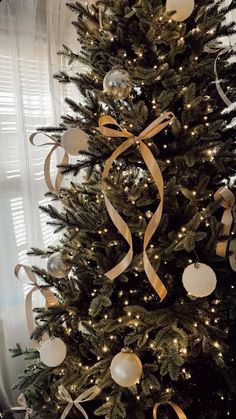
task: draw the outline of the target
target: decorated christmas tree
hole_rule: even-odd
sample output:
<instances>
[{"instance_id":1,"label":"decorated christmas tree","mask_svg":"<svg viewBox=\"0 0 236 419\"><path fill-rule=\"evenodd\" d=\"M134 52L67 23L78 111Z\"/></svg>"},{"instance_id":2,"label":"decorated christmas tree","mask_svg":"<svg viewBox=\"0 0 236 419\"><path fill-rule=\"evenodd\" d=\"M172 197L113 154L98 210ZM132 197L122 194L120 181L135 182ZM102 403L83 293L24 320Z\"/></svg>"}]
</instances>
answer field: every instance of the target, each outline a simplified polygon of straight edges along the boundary
<instances>
[{"instance_id":1,"label":"decorated christmas tree","mask_svg":"<svg viewBox=\"0 0 236 419\"><path fill-rule=\"evenodd\" d=\"M72 112L62 117L61 126L41 128L38 132L53 146L45 161L45 179L53 202L58 201L60 210L52 205L40 209L50 215L55 232L61 232L60 244L42 250L35 247L28 253L39 257L38 267L16 265L17 277L23 268L34 286L27 298L27 319L33 347L24 350L17 344L12 356L23 355L27 360L27 366L15 386L22 393L19 403L29 416L41 418L56 418L157 419L161 418L218 419L235 418L234 402L236 390L235 355L235 300L236 242L234 238L236 210L235 203L235 112L236 64L230 39L235 32L234 23L226 24L226 14L236 9L234 0L229 6L219 0L158 0L103 0L87 3L81 2L67 3L75 15L74 26L77 32L80 52L73 52L66 45L61 52L72 63L87 65L87 72L73 74L62 71L55 76L60 83L74 83L81 99L77 101L65 98ZM50 155L60 146L65 151L55 182L50 173ZM34 308L33 320L31 299L33 291L41 291L45 299L45 308ZM63 175L71 172L74 176L69 187L64 187ZM47 269L40 268L40 257L47 258ZM33 133L30 139L33 144L37 143L37 134ZM69 161L69 155L78 155L76 162ZM82 183L78 179L78 174L84 177Z\"/></svg>"}]
</instances>

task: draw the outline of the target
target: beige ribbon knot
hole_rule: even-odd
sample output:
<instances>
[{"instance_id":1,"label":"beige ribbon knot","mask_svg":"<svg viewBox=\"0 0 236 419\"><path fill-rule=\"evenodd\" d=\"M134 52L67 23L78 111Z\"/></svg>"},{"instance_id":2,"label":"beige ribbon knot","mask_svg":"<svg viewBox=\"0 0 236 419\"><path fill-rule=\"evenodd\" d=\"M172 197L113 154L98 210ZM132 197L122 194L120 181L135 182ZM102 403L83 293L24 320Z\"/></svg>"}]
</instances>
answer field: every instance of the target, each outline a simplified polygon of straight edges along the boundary
<instances>
[{"instance_id":1,"label":"beige ribbon knot","mask_svg":"<svg viewBox=\"0 0 236 419\"><path fill-rule=\"evenodd\" d=\"M24 411L26 412L25 419L29 419L31 417L35 416L36 413L35 413L33 409L29 408L27 405L26 399L23 393L22 394L21 393L17 399L17 404L18 402L19 406L10 408L13 411Z\"/></svg>"},{"instance_id":2,"label":"beige ribbon knot","mask_svg":"<svg viewBox=\"0 0 236 419\"><path fill-rule=\"evenodd\" d=\"M60 418L61 419L65 419L68 414L74 405L81 413L82 413L85 419L89 419L88 415L84 409L80 404L89 401L93 399L99 394L101 390L98 386L94 386L89 389L85 391L80 395L73 401L69 393L62 384L58 388L58 392L61 398L61 400L66 401L68 404L62 414Z\"/></svg>"},{"instance_id":3,"label":"beige ribbon knot","mask_svg":"<svg viewBox=\"0 0 236 419\"><path fill-rule=\"evenodd\" d=\"M187 419L187 417L181 408L176 404L172 402L166 402L164 403L159 403L155 404L154 408L153 409L153 419L157 419L157 412L160 406L164 404L167 404L171 406L177 415L179 419Z\"/></svg>"},{"instance_id":4,"label":"beige ribbon knot","mask_svg":"<svg viewBox=\"0 0 236 419\"><path fill-rule=\"evenodd\" d=\"M99 120L99 129L100 133L107 137L118 138L127 138L113 153L106 161L102 175L103 181L108 175L111 167L116 158L129 148L135 143L138 147L140 153L145 163L153 178L158 190L160 198L159 204L155 212L149 222L144 235L143 248L143 259L144 269L150 282L162 301L167 296L167 291L164 285L152 266L146 252L147 247L159 224L162 216L164 196L164 182L160 168L151 151L147 145L142 141L145 139L150 139L169 125L173 121L175 117L172 112L165 112L160 117L155 120L136 137L132 133L121 128L115 119L107 115L102 116ZM133 247L131 231L126 223L112 205L106 194L106 190L104 187L104 197L106 206L110 217L116 227L127 242L129 246L129 251L121 261L112 269L104 274L110 279L113 280L124 272L130 264L133 258ZM114 125L120 130L105 127L109 124Z\"/></svg>"},{"instance_id":5,"label":"beige ribbon knot","mask_svg":"<svg viewBox=\"0 0 236 419\"><path fill-rule=\"evenodd\" d=\"M42 134L41 132L35 132L31 134L29 139L31 144L35 146L41 147L43 146L52 145L52 148L48 154L45 160L44 165L44 175L45 181L50 192L54 194L58 194L63 181L64 176L61 172L61 169L58 169L55 181L55 185L53 185L53 181L52 181L50 172L51 170L51 161L53 153L59 148L57 147L62 147L60 143L52 137L44 133L48 138L50 138L51 142L45 142L41 144L35 144L34 140L37 135ZM67 165L69 162L69 154L65 151L64 150L64 155L60 165Z\"/></svg>"},{"instance_id":6,"label":"beige ribbon knot","mask_svg":"<svg viewBox=\"0 0 236 419\"><path fill-rule=\"evenodd\" d=\"M235 50L235 45L233 46L222 47L224 46L219 47L208 44L208 45L205 45L204 50L206 52L211 54L215 54L218 53L215 59L214 65L215 81L216 88L220 96L223 101L228 107L233 105L233 101L232 103L224 92L220 84L220 82L217 69L217 63L220 56ZM236 107L236 103L234 103L234 108Z\"/></svg>"},{"instance_id":7,"label":"beige ribbon knot","mask_svg":"<svg viewBox=\"0 0 236 419\"><path fill-rule=\"evenodd\" d=\"M30 266L25 265L21 264L17 264L14 269L14 273L17 279L19 279L19 273L22 268L25 272L28 278L31 282L32 288L28 293L25 300L26 318L30 337L34 330L34 322L32 308L32 296L35 291L40 291L43 296L44 296L45 300L45 308L52 307L58 305L58 301L50 289L46 288L42 288L38 285L36 276L33 272ZM37 340L32 339L32 346L37 349L41 346ZM46 332L42 340L48 339L48 335L47 336Z\"/></svg>"},{"instance_id":8,"label":"beige ribbon knot","mask_svg":"<svg viewBox=\"0 0 236 419\"><path fill-rule=\"evenodd\" d=\"M235 230L236 212L235 197L233 193L225 186L218 189L214 195L214 199L217 200L220 198L222 199L221 205L225 210L222 217L221 221L224 226L223 229L223 235L229 236L231 232L232 226L234 223L234 228ZM228 249L231 253L230 257L229 255L229 260L232 270L236 272L236 238L233 240L227 240L219 242L216 246L216 254L222 257L226 257L227 251Z\"/></svg>"}]
</instances>

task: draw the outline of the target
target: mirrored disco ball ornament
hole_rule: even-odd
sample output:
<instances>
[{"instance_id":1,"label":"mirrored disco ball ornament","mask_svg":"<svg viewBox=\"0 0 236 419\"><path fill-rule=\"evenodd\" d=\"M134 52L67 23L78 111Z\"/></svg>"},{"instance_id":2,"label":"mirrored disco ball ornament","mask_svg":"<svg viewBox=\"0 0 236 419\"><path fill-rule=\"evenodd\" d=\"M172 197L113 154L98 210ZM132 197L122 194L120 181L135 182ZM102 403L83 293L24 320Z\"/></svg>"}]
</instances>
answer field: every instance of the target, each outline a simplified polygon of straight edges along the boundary
<instances>
[{"instance_id":1,"label":"mirrored disco ball ornament","mask_svg":"<svg viewBox=\"0 0 236 419\"><path fill-rule=\"evenodd\" d=\"M116 355L112 360L110 367L111 376L115 382L119 385L123 387L131 387L137 384L141 377L142 373L142 364L138 356L128 349L122 349L122 351Z\"/></svg>"},{"instance_id":2,"label":"mirrored disco ball ornament","mask_svg":"<svg viewBox=\"0 0 236 419\"><path fill-rule=\"evenodd\" d=\"M130 94L132 89L132 80L130 75L126 70L118 68L114 68L108 72L105 76L103 82L103 86L104 92L113 98L119 100L127 98Z\"/></svg>"},{"instance_id":3,"label":"mirrored disco ball ornament","mask_svg":"<svg viewBox=\"0 0 236 419\"><path fill-rule=\"evenodd\" d=\"M47 263L47 270L49 273L49 274L58 279L63 278L70 272L71 268L63 262L62 255L60 252L56 252L49 256Z\"/></svg>"}]
</instances>

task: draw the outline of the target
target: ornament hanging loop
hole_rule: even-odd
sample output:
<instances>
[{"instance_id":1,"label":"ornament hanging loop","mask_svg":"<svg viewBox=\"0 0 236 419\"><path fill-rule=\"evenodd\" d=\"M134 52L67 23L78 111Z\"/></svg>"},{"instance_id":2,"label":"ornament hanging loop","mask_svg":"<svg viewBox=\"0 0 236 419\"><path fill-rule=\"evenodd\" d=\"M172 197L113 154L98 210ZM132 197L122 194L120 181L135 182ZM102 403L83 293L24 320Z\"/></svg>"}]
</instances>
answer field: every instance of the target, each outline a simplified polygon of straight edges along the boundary
<instances>
[{"instance_id":1,"label":"ornament hanging loop","mask_svg":"<svg viewBox=\"0 0 236 419\"><path fill-rule=\"evenodd\" d=\"M196 269L199 269L200 267L200 260L195 250L193 250L194 253L196 258L195 265L194 265Z\"/></svg>"},{"instance_id":2,"label":"ornament hanging loop","mask_svg":"<svg viewBox=\"0 0 236 419\"><path fill-rule=\"evenodd\" d=\"M132 349L128 347L123 347L125 348L122 348L121 352L124 353L133 353L133 350Z\"/></svg>"}]
</instances>

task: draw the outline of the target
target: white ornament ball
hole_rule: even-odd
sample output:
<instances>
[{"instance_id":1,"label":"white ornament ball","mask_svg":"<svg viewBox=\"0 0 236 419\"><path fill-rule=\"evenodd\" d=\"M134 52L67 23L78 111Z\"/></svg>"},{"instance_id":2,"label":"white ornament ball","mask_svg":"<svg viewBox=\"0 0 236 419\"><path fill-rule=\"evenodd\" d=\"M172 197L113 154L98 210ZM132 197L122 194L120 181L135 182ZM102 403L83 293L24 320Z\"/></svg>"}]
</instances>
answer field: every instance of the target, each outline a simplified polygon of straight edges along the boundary
<instances>
[{"instance_id":1,"label":"white ornament ball","mask_svg":"<svg viewBox=\"0 0 236 419\"><path fill-rule=\"evenodd\" d=\"M49 274L58 279L65 278L63 277L67 276L70 271L71 268L63 262L62 256L60 252L56 252L49 256L47 263L47 270L49 273Z\"/></svg>"},{"instance_id":2,"label":"white ornament ball","mask_svg":"<svg viewBox=\"0 0 236 419\"><path fill-rule=\"evenodd\" d=\"M67 349L65 344L61 339L57 338L50 338L43 342L39 350L41 362L42 361L46 366L51 367L55 367L60 365L64 360L66 356Z\"/></svg>"},{"instance_id":3,"label":"white ornament ball","mask_svg":"<svg viewBox=\"0 0 236 419\"><path fill-rule=\"evenodd\" d=\"M87 151L88 149L88 142L89 138L87 134L84 131L77 127L68 129L64 134L63 133L61 144L64 149L68 154L73 155L77 155L82 151Z\"/></svg>"},{"instance_id":4,"label":"white ornament ball","mask_svg":"<svg viewBox=\"0 0 236 419\"><path fill-rule=\"evenodd\" d=\"M215 272L207 265L203 263L198 263L196 264L190 264L184 271L182 281L183 279L183 285L189 294L195 297L204 297L208 296L215 290L217 283Z\"/></svg>"},{"instance_id":5,"label":"white ornament ball","mask_svg":"<svg viewBox=\"0 0 236 419\"><path fill-rule=\"evenodd\" d=\"M119 100L127 98L130 94L132 89L132 80L130 75L126 70L118 68L114 68L108 72L105 76L103 82L103 88L105 93L106 93L113 98Z\"/></svg>"},{"instance_id":6,"label":"white ornament ball","mask_svg":"<svg viewBox=\"0 0 236 419\"><path fill-rule=\"evenodd\" d=\"M181 22L187 19L192 13L194 9L195 3L194 5L194 0L167 0L166 5L166 11L169 12L176 11L176 13L171 16L171 20L172 19L178 22Z\"/></svg>"},{"instance_id":7,"label":"white ornament ball","mask_svg":"<svg viewBox=\"0 0 236 419\"><path fill-rule=\"evenodd\" d=\"M111 363L110 368L111 375L114 381L119 385L123 387L131 387L137 384L141 377L142 373L142 364L139 358L135 353L129 352L124 351L117 354L113 359Z\"/></svg>"}]
</instances>

